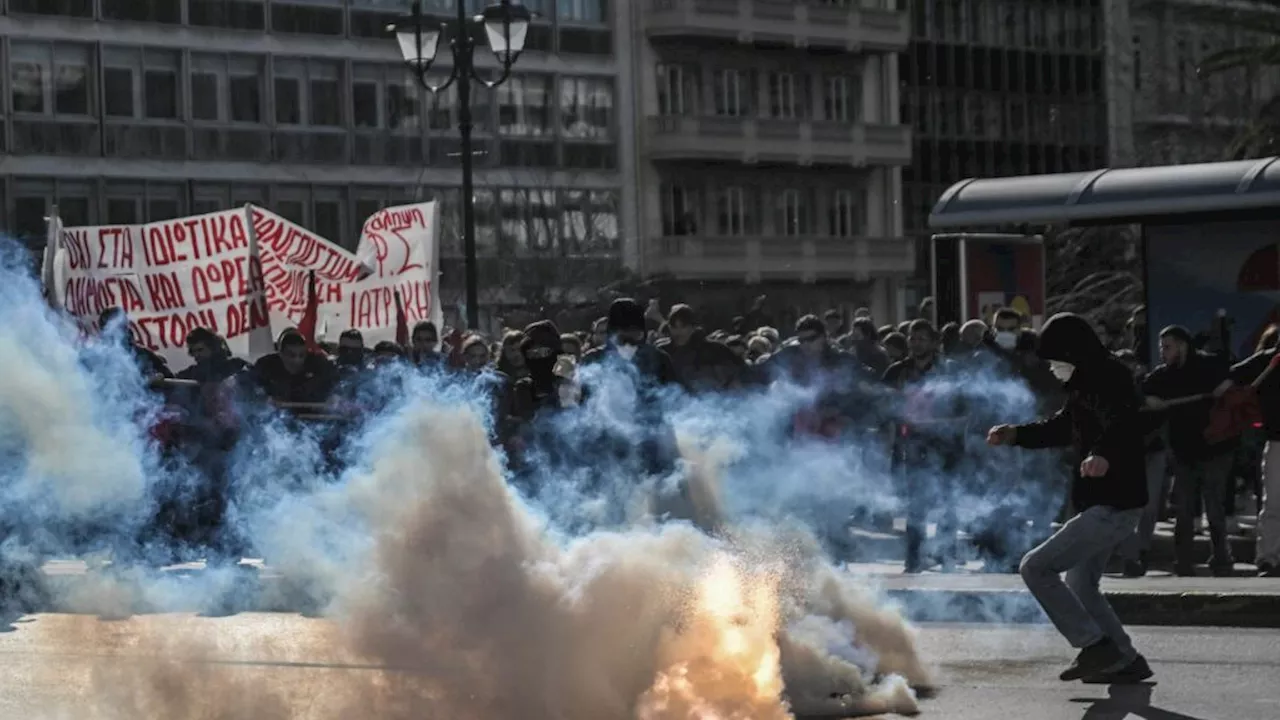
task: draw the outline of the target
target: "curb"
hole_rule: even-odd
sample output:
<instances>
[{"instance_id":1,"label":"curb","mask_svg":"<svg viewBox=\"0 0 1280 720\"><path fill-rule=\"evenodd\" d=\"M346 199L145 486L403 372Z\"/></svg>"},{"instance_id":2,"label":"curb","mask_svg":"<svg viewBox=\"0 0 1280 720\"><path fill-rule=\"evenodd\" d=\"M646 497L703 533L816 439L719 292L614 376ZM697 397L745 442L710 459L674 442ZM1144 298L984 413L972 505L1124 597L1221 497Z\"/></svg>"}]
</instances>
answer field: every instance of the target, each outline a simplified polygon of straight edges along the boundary
<instances>
[{"instance_id":1,"label":"curb","mask_svg":"<svg viewBox=\"0 0 1280 720\"><path fill-rule=\"evenodd\" d=\"M1271 593L1151 592L1107 591L1103 593L1124 624L1147 625L1280 629L1280 594ZM886 591L886 595L900 605L909 620L920 622L1008 623L1016 624L1047 623L1048 619L1028 590L957 590L899 589Z\"/></svg>"}]
</instances>

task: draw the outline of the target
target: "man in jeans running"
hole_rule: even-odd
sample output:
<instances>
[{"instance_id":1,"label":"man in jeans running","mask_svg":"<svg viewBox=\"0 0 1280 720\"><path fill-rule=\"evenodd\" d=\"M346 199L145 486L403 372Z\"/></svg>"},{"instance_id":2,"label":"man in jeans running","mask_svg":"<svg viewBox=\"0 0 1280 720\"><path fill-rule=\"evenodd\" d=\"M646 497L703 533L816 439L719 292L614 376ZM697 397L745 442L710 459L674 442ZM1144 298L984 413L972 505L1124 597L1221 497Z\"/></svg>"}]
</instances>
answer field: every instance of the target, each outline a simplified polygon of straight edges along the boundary
<instances>
[{"instance_id":1,"label":"man in jeans running","mask_svg":"<svg viewBox=\"0 0 1280 720\"><path fill-rule=\"evenodd\" d=\"M1089 324L1077 315L1061 313L1052 317L1042 329L1038 351L1064 386L1068 396L1064 407L1050 418L1028 424L994 426L987 435L990 445L1014 445L1030 449L1073 446L1083 459L1071 493L1077 513L1058 532L1023 557L1019 570L1027 585L1059 632L1080 651L1074 663L1059 676L1065 681L1080 679L1092 683L1140 682L1153 675L1145 659L1134 648L1118 617L1101 593L1098 585L1111 553L1134 533L1147 501L1142 421L1132 372L1106 350Z\"/></svg>"}]
</instances>

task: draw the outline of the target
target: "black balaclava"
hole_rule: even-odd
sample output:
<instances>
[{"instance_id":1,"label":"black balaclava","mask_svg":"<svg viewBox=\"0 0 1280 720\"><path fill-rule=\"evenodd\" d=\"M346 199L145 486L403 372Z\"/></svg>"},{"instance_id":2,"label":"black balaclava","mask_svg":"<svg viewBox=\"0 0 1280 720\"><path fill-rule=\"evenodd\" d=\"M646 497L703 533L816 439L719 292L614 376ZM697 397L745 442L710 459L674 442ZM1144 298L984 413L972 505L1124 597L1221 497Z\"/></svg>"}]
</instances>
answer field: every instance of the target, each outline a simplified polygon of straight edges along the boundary
<instances>
[{"instance_id":1,"label":"black balaclava","mask_svg":"<svg viewBox=\"0 0 1280 720\"><path fill-rule=\"evenodd\" d=\"M611 303L607 316L608 332L616 341L619 334L635 332L644 333L646 329L645 309L633 298L620 298Z\"/></svg>"},{"instance_id":2,"label":"black balaclava","mask_svg":"<svg viewBox=\"0 0 1280 720\"><path fill-rule=\"evenodd\" d=\"M547 319L528 325L524 330L525 338L521 346L530 379L541 389L548 391L554 386L555 378L553 371L556 361L562 350L560 332L555 324Z\"/></svg>"}]
</instances>

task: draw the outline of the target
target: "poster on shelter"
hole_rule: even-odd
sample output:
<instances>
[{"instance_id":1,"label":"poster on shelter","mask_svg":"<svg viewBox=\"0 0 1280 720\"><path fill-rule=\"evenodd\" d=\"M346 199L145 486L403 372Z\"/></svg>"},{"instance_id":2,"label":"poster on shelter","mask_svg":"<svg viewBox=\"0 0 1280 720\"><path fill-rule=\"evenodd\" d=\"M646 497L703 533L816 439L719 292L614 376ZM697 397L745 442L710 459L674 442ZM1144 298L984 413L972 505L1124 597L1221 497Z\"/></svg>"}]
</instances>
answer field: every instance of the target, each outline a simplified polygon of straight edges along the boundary
<instances>
[{"instance_id":1,"label":"poster on shelter","mask_svg":"<svg viewBox=\"0 0 1280 720\"><path fill-rule=\"evenodd\" d=\"M52 282L51 298L85 329L95 329L100 312L118 306L127 312L134 341L157 352L176 369L190 364L184 344L187 333L197 327L207 328L226 338L233 354L253 360L272 350L276 334L300 322L307 306L311 273L315 273L319 321L318 338L333 341L348 327L363 331L369 344L395 336L398 305L409 324L426 319L442 321L436 284L438 208L434 202L382 210L366 221L358 256L269 211L254 206L142 225L62 228L57 218L50 218L50 240L57 248L43 275L47 287Z\"/></svg>"},{"instance_id":2,"label":"poster on shelter","mask_svg":"<svg viewBox=\"0 0 1280 720\"><path fill-rule=\"evenodd\" d=\"M1043 243L1036 241L1013 242L966 237L964 244L967 295L964 318L979 318L990 322L995 311L1005 306L1019 311L1037 329L1044 321L1045 303L1045 272Z\"/></svg>"},{"instance_id":3,"label":"poster on shelter","mask_svg":"<svg viewBox=\"0 0 1280 720\"><path fill-rule=\"evenodd\" d=\"M1219 222L1178 225L1149 225L1144 227L1146 243L1147 316L1151 347L1157 347L1159 330L1170 325L1183 325L1194 335L1212 332L1218 310L1224 310L1232 323L1232 349L1240 358L1251 354L1259 336L1268 325L1280 322L1280 234L1274 221L1224 221Z\"/></svg>"}]
</instances>

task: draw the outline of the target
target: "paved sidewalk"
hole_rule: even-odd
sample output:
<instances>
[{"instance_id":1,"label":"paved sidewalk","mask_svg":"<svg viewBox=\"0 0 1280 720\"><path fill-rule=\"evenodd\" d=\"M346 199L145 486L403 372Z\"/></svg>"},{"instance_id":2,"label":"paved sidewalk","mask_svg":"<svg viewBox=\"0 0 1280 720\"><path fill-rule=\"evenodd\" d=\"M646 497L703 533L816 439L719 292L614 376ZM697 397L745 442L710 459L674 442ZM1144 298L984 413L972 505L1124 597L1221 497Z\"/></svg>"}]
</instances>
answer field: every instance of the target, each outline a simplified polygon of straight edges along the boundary
<instances>
[{"instance_id":1,"label":"paved sidewalk","mask_svg":"<svg viewBox=\"0 0 1280 720\"><path fill-rule=\"evenodd\" d=\"M1181 578L1162 572L1153 572L1140 579L1104 576L1103 590L1123 620L1130 624L1280 628L1280 579L1247 577L1219 578L1207 577ZM957 573L928 572L917 575L904 575L901 563L855 563L849 567L902 605L909 618L923 621L1027 623L1047 620L1017 574L979 574L976 562ZM1242 574L1248 566L1237 567Z\"/></svg>"}]
</instances>

